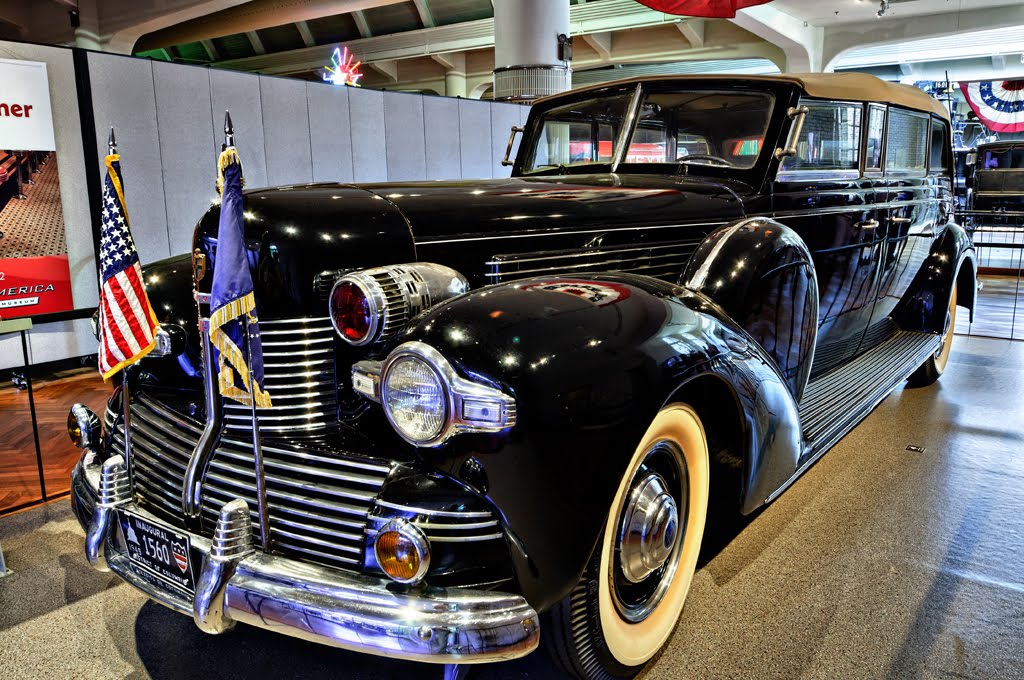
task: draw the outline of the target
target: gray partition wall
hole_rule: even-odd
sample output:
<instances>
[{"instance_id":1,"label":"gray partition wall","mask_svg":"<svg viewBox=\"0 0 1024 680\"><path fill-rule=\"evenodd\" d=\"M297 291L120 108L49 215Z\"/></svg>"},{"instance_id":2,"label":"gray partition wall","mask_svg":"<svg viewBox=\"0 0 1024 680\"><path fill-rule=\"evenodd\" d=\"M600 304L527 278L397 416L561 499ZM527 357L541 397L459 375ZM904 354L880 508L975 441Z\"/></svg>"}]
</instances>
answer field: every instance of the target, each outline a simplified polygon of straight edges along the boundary
<instances>
[{"instance_id":1,"label":"gray partition wall","mask_svg":"<svg viewBox=\"0 0 1024 680\"><path fill-rule=\"evenodd\" d=\"M216 197L214 187L216 160L223 137L223 112L230 109L248 188L314 182L369 182L506 177L510 170L500 165L511 126L524 122L527 108L519 105L340 87L328 84L166 63L93 52L88 57L97 130L96 141L101 157L105 154L107 125L117 127L129 211L143 262L188 252L193 226Z\"/></svg>"},{"instance_id":2,"label":"gray partition wall","mask_svg":"<svg viewBox=\"0 0 1024 680\"><path fill-rule=\"evenodd\" d=\"M216 198L214 185L225 110L230 110L248 187L314 182L367 182L506 177L510 170L500 165L510 126L523 123L528 109L518 105L380 91L175 64L97 52L87 53L99 166L86 169L72 50L0 41L0 57L47 62L48 68L73 290L78 309L97 304L97 278L86 173L93 170L102 181L109 128L115 127L125 185L127 207L140 257L145 263L190 251L193 226ZM96 344L87 319L39 325L30 338L33 364L95 353ZM21 364L20 342L17 337L0 338L0 370Z\"/></svg>"}]
</instances>

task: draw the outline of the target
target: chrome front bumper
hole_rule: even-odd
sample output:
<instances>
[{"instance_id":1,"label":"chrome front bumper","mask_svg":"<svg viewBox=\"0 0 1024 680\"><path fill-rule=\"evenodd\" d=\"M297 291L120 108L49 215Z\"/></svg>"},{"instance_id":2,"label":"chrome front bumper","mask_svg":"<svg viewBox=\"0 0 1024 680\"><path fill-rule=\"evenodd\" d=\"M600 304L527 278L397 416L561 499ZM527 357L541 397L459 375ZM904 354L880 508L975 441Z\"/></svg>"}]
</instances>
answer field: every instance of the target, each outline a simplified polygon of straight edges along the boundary
<instances>
[{"instance_id":1,"label":"chrome front bumper","mask_svg":"<svg viewBox=\"0 0 1024 680\"><path fill-rule=\"evenodd\" d=\"M117 512L123 509L159 525L163 522L132 502L125 492L126 476L113 481L87 453L72 472L72 501L75 513L86 532L86 555L92 565L103 572L108 569L158 602L193 618L202 630L212 633L224 632L238 622L353 651L423 662L454 664L493 662L521 657L533 651L539 643L539 620L533 608L519 595L477 590L426 588L412 592L391 592L391 581L352 574L246 549L250 539L228 538L227 547L242 545L242 549L225 550L225 541L189 534L194 554L202 554L194 596L155 577L129 559L118 525ZM228 503L222 517L233 512Z\"/></svg>"}]
</instances>

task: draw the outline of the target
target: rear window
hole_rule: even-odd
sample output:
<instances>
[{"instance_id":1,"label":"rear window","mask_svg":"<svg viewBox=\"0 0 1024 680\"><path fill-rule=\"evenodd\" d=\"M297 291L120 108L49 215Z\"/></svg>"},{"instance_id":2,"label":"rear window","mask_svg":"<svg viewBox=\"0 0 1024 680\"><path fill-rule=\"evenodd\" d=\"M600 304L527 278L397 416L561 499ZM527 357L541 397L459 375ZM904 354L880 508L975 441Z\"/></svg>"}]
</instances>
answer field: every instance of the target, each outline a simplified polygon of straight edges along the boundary
<instances>
[{"instance_id":1,"label":"rear window","mask_svg":"<svg viewBox=\"0 0 1024 680\"><path fill-rule=\"evenodd\" d=\"M886 172L924 172L927 158L929 121L927 116L890 107L887 133L885 167Z\"/></svg>"},{"instance_id":2,"label":"rear window","mask_svg":"<svg viewBox=\"0 0 1024 680\"><path fill-rule=\"evenodd\" d=\"M931 136L929 168L931 172L936 172L948 170L949 166L949 160L946 151L947 146L946 141L948 134L946 126L941 122L937 120L932 120L931 127Z\"/></svg>"}]
</instances>

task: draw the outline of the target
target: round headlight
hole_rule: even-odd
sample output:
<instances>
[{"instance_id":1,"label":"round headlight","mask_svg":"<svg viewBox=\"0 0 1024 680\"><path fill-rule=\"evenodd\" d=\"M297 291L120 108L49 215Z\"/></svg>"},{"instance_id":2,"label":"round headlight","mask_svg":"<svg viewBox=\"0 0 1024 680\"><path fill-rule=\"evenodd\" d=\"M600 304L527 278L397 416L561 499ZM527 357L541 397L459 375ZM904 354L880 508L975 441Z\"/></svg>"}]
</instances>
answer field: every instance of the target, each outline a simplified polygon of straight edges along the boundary
<instances>
[{"instance_id":1,"label":"round headlight","mask_svg":"<svg viewBox=\"0 0 1024 680\"><path fill-rule=\"evenodd\" d=\"M379 308L375 296L360 282L343 277L334 286L331 293L329 306L332 323L341 338L350 344L358 346L369 343L375 338L380 314Z\"/></svg>"},{"instance_id":2,"label":"round headlight","mask_svg":"<svg viewBox=\"0 0 1024 680\"><path fill-rule=\"evenodd\" d=\"M448 418L448 396L443 380L429 363L416 356L402 354L388 365L382 380L382 401L387 417L400 435L412 444L422 444L436 439L445 428Z\"/></svg>"}]
</instances>

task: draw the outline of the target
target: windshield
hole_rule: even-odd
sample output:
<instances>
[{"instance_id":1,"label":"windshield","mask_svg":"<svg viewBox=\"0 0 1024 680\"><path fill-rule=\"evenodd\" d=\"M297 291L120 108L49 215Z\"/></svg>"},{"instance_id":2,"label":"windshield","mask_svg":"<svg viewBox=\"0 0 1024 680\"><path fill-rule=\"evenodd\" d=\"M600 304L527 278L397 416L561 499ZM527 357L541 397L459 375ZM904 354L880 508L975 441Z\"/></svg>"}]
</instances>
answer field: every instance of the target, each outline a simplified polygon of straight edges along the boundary
<instances>
[{"instance_id":1,"label":"windshield","mask_svg":"<svg viewBox=\"0 0 1024 680\"><path fill-rule=\"evenodd\" d=\"M685 164L693 172L702 167L749 169L755 164L763 149L765 136L774 103L774 95L760 91L722 91L703 89L677 89L642 93L629 143L620 162ZM616 159L619 134L633 94L623 94L612 97L590 99L552 109L544 114L540 122L540 130L522 170L527 173L555 169L560 170L595 163L611 163Z\"/></svg>"}]
</instances>

